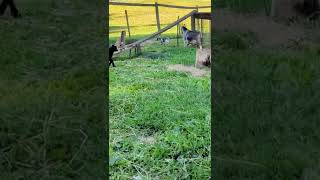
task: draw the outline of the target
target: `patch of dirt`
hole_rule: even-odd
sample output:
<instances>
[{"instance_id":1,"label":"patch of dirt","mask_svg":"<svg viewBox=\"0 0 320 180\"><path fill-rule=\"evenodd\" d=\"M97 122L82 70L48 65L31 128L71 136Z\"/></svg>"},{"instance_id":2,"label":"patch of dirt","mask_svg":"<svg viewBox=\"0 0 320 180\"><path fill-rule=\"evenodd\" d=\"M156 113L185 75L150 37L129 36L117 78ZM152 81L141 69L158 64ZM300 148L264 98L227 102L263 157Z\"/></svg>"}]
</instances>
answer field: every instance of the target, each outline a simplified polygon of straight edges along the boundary
<instances>
[{"instance_id":1,"label":"patch of dirt","mask_svg":"<svg viewBox=\"0 0 320 180\"><path fill-rule=\"evenodd\" d=\"M198 69L194 67L190 66L186 66L181 64L177 64L175 65L169 65L168 68L169 71L176 71L181 72L190 73L193 75L191 76L199 77L203 76L207 74L207 71L203 69Z\"/></svg>"},{"instance_id":2,"label":"patch of dirt","mask_svg":"<svg viewBox=\"0 0 320 180\"><path fill-rule=\"evenodd\" d=\"M139 142L142 144L151 144L149 145L155 144L156 141L154 137L150 136L145 136L147 137L143 136L141 137L139 137Z\"/></svg>"},{"instance_id":3,"label":"patch of dirt","mask_svg":"<svg viewBox=\"0 0 320 180\"><path fill-rule=\"evenodd\" d=\"M283 45L289 43L294 39L299 39L305 36L305 30L302 26L294 25L289 26L273 21L270 17L259 15L245 15L239 14L226 10L215 10L214 26L214 30L221 31L225 31L242 32L244 33L249 32L253 32L257 37L259 41L262 45L271 46L276 46Z\"/></svg>"}]
</instances>

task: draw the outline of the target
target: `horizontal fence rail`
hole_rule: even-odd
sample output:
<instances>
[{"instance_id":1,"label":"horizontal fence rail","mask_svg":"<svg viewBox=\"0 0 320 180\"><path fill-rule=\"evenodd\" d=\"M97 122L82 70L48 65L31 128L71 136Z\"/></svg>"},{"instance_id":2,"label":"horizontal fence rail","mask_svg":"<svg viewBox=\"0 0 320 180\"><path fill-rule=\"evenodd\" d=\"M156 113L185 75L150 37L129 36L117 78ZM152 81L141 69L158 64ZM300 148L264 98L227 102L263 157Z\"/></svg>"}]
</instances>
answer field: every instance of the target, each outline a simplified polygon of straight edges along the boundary
<instances>
[{"instance_id":1,"label":"horizontal fence rail","mask_svg":"<svg viewBox=\"0 0 320 180\"><path fill-rule=\"evenodd\" d=\"M207 8L211 8L211 6L197 6L193 7L187 6L178 6L174 5L162 4L156 4L159 6L171 8L186 9L194 9ZM109 2L110 5L114 5L127 6L154 6L152 7L156 6L155 4L151 4L137 3L132 3L116 2Z\"/></svg>"}]
</instances>

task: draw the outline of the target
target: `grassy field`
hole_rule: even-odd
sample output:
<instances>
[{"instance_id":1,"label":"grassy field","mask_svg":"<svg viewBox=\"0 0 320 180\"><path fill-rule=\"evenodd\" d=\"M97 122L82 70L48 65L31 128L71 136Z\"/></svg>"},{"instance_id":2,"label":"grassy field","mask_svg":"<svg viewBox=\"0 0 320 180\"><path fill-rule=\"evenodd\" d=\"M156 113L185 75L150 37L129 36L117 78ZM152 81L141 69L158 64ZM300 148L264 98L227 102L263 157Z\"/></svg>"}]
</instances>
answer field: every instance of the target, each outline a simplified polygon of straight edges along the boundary
<instances>
[{"instance_id":1,"label":"grassy field","mask_svg":"<svg viewBox=\"0 0 320 180\"><path fill-rule=\"evenodd\" d=\"M257 48L259 43L247 34L235 33L225 33L217 32L213 41L218 49L213 67L214 91L213 117L214 147L213 155L216 166L214 173L215 179L244 180L279 180L320 179L320 156L319 152L320 146L319 122L320 112L318 107L319 103L319 48L317 41L319 33L314 33L313 41L307 39L289 48ZM318 28L313 31L318 32Z\"/></svg>"},{"instance_id":2,"label":"grassy field","mask_svg":"<svg viewBox=\"0 0 320 180\"><path fill-rule=\"evenodd\" d=\"M102 178L105 173L105 162L106 151L102 145L105 140L103 133L105 124L103 115L105 104L104 96L105 92L105 63L106 50L103 26L104 17L101 11L97 11L97 7L102 7L104 3L97 1L90 2L80 0L76 1L48 0L17 1L17 5L23 17L19 19L13 19L7 15L0 17L0 122L0 136L1 140L0 147L0 179L95 179Z\"/></svg>"},{"instance_id":3,"label":"grassy field","mask_svg":"<svg viewBox=\"0 0 320 180\"><path fill-rule=\"evenodd\" d=\"M188 66L194 66L195 48L183 48L183 40L179 39L180 46L176 48L176 39L167 46L162 46L158 43L145 46L140 56L129 59L126 53L116 60L117 68L109 68L110 76L109 98L110 128L110 147L109 151L110 179L208 179L210 175L210 133L211 115L210 70L204 70L207 74L202 77L195 77L188 73L167 70L168 67L177 64ZM140 26L132 28L133 36L127 41L132 42L146 35L156 31L156 27L150 18L149 12L153 14L154 8L130 9L127 12L137 12L136 16L130 20ZM114 26L116 34L110 34L110 42L113 43L119 35L119 26L126 25L122 14L116 15L115 13L123 12L125 7L110 6L110 20L111 31ZM175 16L161 15L161 21L165 23L173 22L180 12L173 9L166 9ZM164 35L170 37L175 37L176 27ZM195 5L190 1L184 1L177 4L184 5ZM169 3L169 1L157 1L161 3ZM161 13L165 10L161 8Z\"/></svg>"},{"instance_id":4,"label":"grassy field","mask_svg":"<svg viewBox=\"0 0 320 180\"><path fill-rule=\"evenodd\" d=\"M169 47L165 48L158 46L152 46L145 49L141 57L129 60L117 62L117 68L110 69L110 155L110 161L111 175L112 179L129 179L135 176L150 179L169 179L173 178L180 179L192 177L196 179L207 179L210 175L210 123L211 119L210 86L210 76L200 77L194 77L188 74L168 71L167 66L171 64L178 64L193 65L194 51L182 47L174 49ZM184 56L180 57L183 52Z\"/></svg>"}]
</instances>

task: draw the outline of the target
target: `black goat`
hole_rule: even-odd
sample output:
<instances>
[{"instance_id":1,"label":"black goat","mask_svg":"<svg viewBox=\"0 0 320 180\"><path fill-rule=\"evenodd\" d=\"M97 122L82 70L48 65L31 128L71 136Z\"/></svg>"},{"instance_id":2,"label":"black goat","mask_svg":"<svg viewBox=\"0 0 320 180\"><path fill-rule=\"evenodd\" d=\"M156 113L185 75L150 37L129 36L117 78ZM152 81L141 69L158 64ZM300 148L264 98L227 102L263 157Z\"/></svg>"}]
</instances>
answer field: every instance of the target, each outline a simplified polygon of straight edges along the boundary
<instances>
[{"instance_id":1,"label":"black goat","mask_svg":"<svg viewBox=\"0 0 320 180\"><path fill-rule=\"evenodd\" d=\"M112 63L113 67L116 67L113 61L112 57L115 51L118 51L117 47L114 45L112 45L109 49L109 68Z\"/></svg>"}]
</instances>

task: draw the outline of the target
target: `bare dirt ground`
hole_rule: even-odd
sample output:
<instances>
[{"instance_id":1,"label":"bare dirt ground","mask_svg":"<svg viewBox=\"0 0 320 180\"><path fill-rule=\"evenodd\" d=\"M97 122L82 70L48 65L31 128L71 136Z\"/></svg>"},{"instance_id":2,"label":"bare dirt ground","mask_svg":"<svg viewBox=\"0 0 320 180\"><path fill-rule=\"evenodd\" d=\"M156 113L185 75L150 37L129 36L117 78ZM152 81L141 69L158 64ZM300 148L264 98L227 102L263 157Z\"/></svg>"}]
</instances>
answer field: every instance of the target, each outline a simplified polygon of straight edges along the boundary
<instances>
[{"instance_id":1,"label":"bare dirt ground","mask_svg":"<svg viewBox=\"0 0 320 180\"><path fill-rule=\"evenodd\" d=\"M227 10L216 10L214 17L214 31L222 31L241 32L245 33L246 32L252 32L256 35L258 39L260 44L266 46L271 46L273 47L290 43L293 40L298 40L306 37L306 28L296 24L288 26L283 23L279 23L274 21L269 17L261 15L243 15L234 13Z\"/></svg>"},{"instance_id":2,"label":"bare dirt ground","mask_svg":"<svg viewBox=\"0 0 320 180\"><path fill-rule=\"evenodd\" d=\"M191 73L193 77L194 76L197 77L201 77L206 75L211 72L209 71L204 70L206 69L198 69L192 66L186 66L181 64L178 64L174 65L169 65L168 68L169 71L175 71L187 73Z\"/></svg>"}]
</instances>

